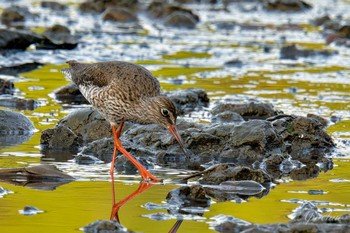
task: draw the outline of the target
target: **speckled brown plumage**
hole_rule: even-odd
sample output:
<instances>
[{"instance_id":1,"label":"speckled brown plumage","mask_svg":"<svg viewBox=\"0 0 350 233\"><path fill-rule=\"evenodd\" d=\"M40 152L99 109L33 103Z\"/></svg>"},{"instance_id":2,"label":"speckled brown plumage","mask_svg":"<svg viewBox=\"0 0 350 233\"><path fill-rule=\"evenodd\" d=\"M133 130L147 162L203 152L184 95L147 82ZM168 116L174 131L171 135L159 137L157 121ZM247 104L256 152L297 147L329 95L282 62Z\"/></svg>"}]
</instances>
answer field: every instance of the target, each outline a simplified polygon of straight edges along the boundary
<instances>
[{"instance_id":1,"label":"speckled brown plumage","mask_svg":"<svg viewBox=\"0 0 350 233\"><path fill-rule=\"evenodd\" d=\"M168 123L175 123L176 117L176 110L174 104L166 97L160 95L160 86L158 80L147 70L141 66L125 62L117 61L103 62L91 64L84 64L73 61L67 61L71 67L62 71L69 76L78 86L85 98L104 115L106 119L113 123L117 124L122 119L146 124L151 123L159 123L165 126L162 116L158 116L162 108L168 109L172 114Z\"/></svg>"},{"instance_id":2,"label":"speckled brown plumage","mask_svg":"<svg viewBox=\"0 0 350 233\"><path fill-rule=\"evenodd\" d=\"M91 64L83 64L72 60L67 62L70 67L62 70L79 88L84 97L111 123L114 140L114 150L110 173L112 176L114 171L114 163L117 149L121 152L139 169L140 173L144 180L160 181L150 173L134 158L124 149L119 139L124 121L131 121L146 124L157 123L167 128L173 135L178 142L185 153L186 151L184 144L176 128L176 107L168 97L160 95L160 86L158 80L147 70L141 66L130 63L118 61L103 62ZM118 128L115 127L119 124Z\"/></svg>"}]
</instances>

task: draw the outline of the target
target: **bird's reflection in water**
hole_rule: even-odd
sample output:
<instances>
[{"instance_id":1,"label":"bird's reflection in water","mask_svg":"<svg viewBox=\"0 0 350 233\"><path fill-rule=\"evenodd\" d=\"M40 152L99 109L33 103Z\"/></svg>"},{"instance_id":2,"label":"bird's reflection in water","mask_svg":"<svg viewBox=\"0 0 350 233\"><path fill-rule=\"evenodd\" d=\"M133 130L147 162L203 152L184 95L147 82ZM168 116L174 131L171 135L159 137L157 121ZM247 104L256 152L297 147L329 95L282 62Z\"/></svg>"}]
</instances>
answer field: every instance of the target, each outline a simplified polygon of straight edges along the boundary
<instances>
[{"instance_id":1,"label":"bird's reflection in water","mask_svg":"<svg viewBox=\"0 0 350 233\"><path fill-rule=\"evenodd\" d=\"M148 182L144 181L141 181L138 188L132 193L128 196L120 201L116 203L115 198L115 196L114 175L112 173L111 177L112 189L112 209L110 217L110 220L118 221L116 222L120 223L119 214L119 210L122 206L135 197L153 186L155 184L153 183ZM181 225L183 221L182 218L181 220L177 220L173 227L169 230L169 233L176 233Z\"/></svg>"}]
</instances>

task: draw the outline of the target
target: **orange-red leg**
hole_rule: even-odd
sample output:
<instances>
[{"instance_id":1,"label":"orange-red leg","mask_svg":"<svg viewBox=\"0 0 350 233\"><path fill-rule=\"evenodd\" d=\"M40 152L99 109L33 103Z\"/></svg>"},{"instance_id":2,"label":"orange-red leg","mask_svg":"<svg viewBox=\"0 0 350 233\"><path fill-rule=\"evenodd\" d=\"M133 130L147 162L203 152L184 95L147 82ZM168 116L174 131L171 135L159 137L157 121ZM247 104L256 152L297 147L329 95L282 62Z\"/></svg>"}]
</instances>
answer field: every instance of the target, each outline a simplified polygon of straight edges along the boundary
<instances>
[{"instance_id":1,"label":"orange-red leg","mask_svg":"<svg viewBox=\"0 0 350 233\"><path fill-rule=\"evenodd\" d=\"M158 179L153 176L150 172L146 170L142 164L141 164L131 155L124 149L119 139L123 125L123 120L118 127L117 131L114 125L112 125L112 130L114 138L114 149L111 166L110 171L111 175L114 171L114 165L116 157L116 152L117 150L121 152L125 156L137 167L143 179L147 181L150 180L155 182L159 182L162 181Z\"/></svg>"}]
</instances>

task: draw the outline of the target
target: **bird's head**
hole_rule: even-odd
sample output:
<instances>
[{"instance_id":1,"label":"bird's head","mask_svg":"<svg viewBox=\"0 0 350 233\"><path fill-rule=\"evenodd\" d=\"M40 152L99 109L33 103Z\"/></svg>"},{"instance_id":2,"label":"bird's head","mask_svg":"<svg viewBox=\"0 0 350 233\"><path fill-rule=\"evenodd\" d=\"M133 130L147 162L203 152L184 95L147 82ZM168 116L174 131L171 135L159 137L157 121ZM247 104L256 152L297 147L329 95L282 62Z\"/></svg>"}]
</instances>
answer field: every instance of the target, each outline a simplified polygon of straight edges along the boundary
<instances>
[{"instance_id":1,"label":"bird's head","mask_svg":"<svg viewBox=\"0 0 350 233\"><path fill-rule=\"evenodd\" d=\"M152 99L152 101L151 105L153 105L150 109L152 110L152 114L151 112L153 122L151 123L156 123L161 125L168 129L178 142L183 150L187 155L187 151L180 135L176 127L176 118L177 120L176 108L174 104L168 97L164 96L157 96Z\"/></svg>"}]
</instances>

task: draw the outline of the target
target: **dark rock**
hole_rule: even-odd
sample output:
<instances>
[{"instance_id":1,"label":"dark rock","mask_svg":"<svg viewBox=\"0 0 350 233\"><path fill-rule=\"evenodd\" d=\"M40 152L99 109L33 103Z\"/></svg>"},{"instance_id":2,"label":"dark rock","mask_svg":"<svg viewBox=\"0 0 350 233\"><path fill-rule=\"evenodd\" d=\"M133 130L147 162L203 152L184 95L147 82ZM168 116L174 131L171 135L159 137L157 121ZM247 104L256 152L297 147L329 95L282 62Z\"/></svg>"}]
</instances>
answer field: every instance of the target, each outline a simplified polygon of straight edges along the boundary
<instances>
[{"instance_id":1,"label":"dark rock","mask_svg":"<svg viewBox=\"0 0 350 233\"><path fill-rule=\"evenodd\" d=\"M104 12L102 17L105 21L124 22L135 22L137 21L137 17L134 12L133 12L127 8L121 7L115 8L117 7L110 7L112 8L107 8Z\"/></svg>"},{"instance_id":2,"label":"dark rock","mask_svg":"<svg viewBox=\"0 0 350 233\"><path fill-rule=\"evenodd\" d=\"M188 89L187 89L175 91L165 93L165 95L169 97L175 104L177 108L177 114L180 115L186 114L191 112L201 110L202 107L204 107L208 106L209 102L209 98L207 94L203 89L195 88L190 88Z\"/></svg>"},{"instance_id":3,"label":"dark rock","mask_svg":"<svg viewBox=\"0 0 350 233\"><path fill-rule=\"evenodd\" d=\"M11 95L5 94L7 95L1 95L0 98L0 106L2 106L10 108L14 108L20 110L33 110L39 106L39 103L32 99L25 99L20 97L16 97Z\"/></svg>"},{"instance_id":4,"label":"dark rock","mask_svg":"<svg viewBox=\"0 0 350 233\"><path fill-rule=\"evenodd\" d=\"M11 96L14 92L14 85L12 81L8 80L0 79L0 95L6 94L10 94ZM0 72L1 74L1 69L3 68L0 68Z\"/></svg>"},{"instance_id":5,"label":"dark rock","mask_svg":"<svg viewBox=\"0 0 350 233\"><path fill-rule=\"evenodd\" d=\"M275 11L284 11L288 12L289 11L294 12L306 10L310 9L313 7L311 5L303 1L299 0L267 0L269 1L265 2L264 7L266 10Z\"/></svg>"},{"instance_id":6,"label":"dark rock","mask_svg":"<svg viewBox=\"0 0 350 233\"><path fill-rule=\"evenodd\" d=\"M0 74L3 74L12 76L16 76L21 73L25 73L37 69L41 66L44 64L42 64L37 62L33 62L31 63L27 63L16 65L11 66L3 67L0 68ZM0 92L1 94L1 90ZM9 92L8 94L10 94Z\"/></svg>"},{"instance_id":7,"label":"dark rock","mask_svg":"<svg viewBox=\"0 0 350 233\"><path fill-rule=\"evenodd\" d=\"M72 130L65 126L60 125L52 129L47 129L42 132L40 143L43 148L41 149L53 149L57 150L70 149L74 149L78 147L80 143L79 144L79 139L78 137Z\"/></svg>"},{"instance_id":8,"label":"dark rock","mask_svg":"<svg viewBox=\"0 0 350 233\"><path fill-rule=\"evenodd\" d=\"M306 179L314 178L318 176L320 172L320 168L315 164L309 164L309 165L302 167L298 169L293 169L290 173L290 178L294 180L308 180Z\"/></svg>"},{"instance_id":9,"label":"dark rock","mask_svg":"<svg viewBox=\"0 0 350 233\"><path fill-rule=\"evenodd\" d=\"M197 22L193 15L186 12L178 12L176 11L172 13L164 19L164 25L171 27L182 28L191 29L195 29Z\"/></svg>"},{"instance_id":10,"label":"dark rock","mask_svg":"<svg viewBox=\"0 0 350 233\"><path fill-rule=\"evenodd\" d=\"M278 113L274 108L272 104L266 103L255 102L251 102L249 103L238 104L234 103L220 103L215 106L211 111L212 115L216 115L227 111L235 112L241 115L245 120L254 119L266 119L272 116L274 116Z\"/></svg>"},{"instance_id":11,"label":"dark rock","mask_svg":"<svg viewBox=\"0 0 350 233\"><path fill-rule=\"evenodd\" d=\"M0 181L3 182L11 183L11 184L24 186L35 189L44 190L54 190L57 186L65 184L70 182L74 180L74 178L66 174L59 170L53 165L43 164L41 165L33 166L22 168L12 168L0 169Z\"/></svg>"},{"instance_id":12,"label":"dark rock","mask_svg":"<svg viewBox=\"0 0 350 233\"><path fill-rule=\"evenodd\" d=\"M225 63L224 65L228 67L235 67L239 68L243 66L243 62L241 60L237 59L232 59L234 60L230 60L226 62Z\"/></svg>"},{"instance_id":13,"label":"dark rock","mask_svg":"<svg viewBox=\"0 0 350 233\"><path fill-rule=\"evenodd\" d=\"M30 13L28 9L24 7L16 6L10 6L12 7L5 8L2 12L1 17L1 21L4 25L9 26L14 26L23 24L24 21L26 16L30 15Z\"/></svg>"},{"instance_id":14,"label":"dark rock","mask_svg":"<svg viewBox=\"0 0 350 233\"><path fill-rule=\"evenodd\" d=\"M71 34L70 30L66 27L61 25L54 25L53 27L47 28L43 34L44 38L37 46L38 49L66 49L70 50L76 48L78 44L78 38L72 35Z\"/></svg>"},{"instance_id":15,"label":"dark rock","mask_svg":"<svg viewBox=\"0 0 350 233\"><path fill-rule=\"evenodd\" d=\"M185 24L192 27L190 28L194 28L193 22L194 23L198 23L199 21L199 17L190 10L182 7L166 3L167 2L161 1L156 1L158 0L154 1L149 5L147 10L149 14L156 18L160 18L164 19L169 16L173 14L172 18L174 18L173 22L169 22L171 18L168 18L168 24L171 23L173 24L169 26L177 26L181 24L182 22L187 23ZM175 12L178 13L182 13L180 14L174 14Z\"/></svg>"},{"instance_id":16,"label":"dark rock","mask_svg":"<svg viewBox=\"0 0 350 233\"><path fill-rule=\"evenodd\" d=\"M297 48L297 46L293 44L294 45L288 45L281 48L280 53L280 58L283 59L297 59L300 57L320 56L328 56L333 55L337 53L336 51L324 50L319 50L305 49L301 49Z\"/></svg>"},{"instance_id":17,"label":"dark rock","mask_svg":"<svg viewBox=\"0 0 350 233\"><path fill-rule=\"evenodd\" d=\"M58 126L64 126L68 128L84 142L90 142L106 137L112 137L111 128L110 124L100 115L98 111L88 108L79 109L70 113L70 114L65 117L58 122ZM125 129L127 129L127 125L125 125Z\"/></svg>"},{"instance_id":18,"label":"dark rock","mask_svg":"<svg viewBox=\"0 0 350 233\"><path fill-rule=\"evenodd\" d=\"M206 171L208 172L203 172L203 176L199 181L201 184L218 185L225 181L234 181L251 180L260 183L272 182L269 176L260 170L252 170L251 168L232 165L230 164L220 164Z\"/></svg>"},{"instance_id":19,"label":"dark rock","mask_svg":"<svg viewBox=\"0 0 350 233\"><path fill-rule=\"evenodd\" d=\"M86 99L81 93L78 87L75 83L71 83L67 85L60 88L54 92L56 99L62 102L62 103L75 104L89 104L89 103Z\"/></svg>"},{"instance_id":20,"label":"dark rock","mask_svg":"<svg viewBox=\"0 0 350 233\"><path fill-rule=\"evenodd\" d=\"M323 15L325 16L318 17L312 20L311 21L310 23L315 26L321 26L325 24L330 21L331 21L331 18L327 15Z\"/></svg>"},{"instance_id":21,"label":"dark rock","mask_svg":"<svg viewBox=\"0 0 350 233\"><path fill-rule=\"evenodd\" d=\"M7 49L20 50L24 50L29 46L36 43L40 42L42 39L41 37L33 33L24 31L14 30L4 29L0 29L0 51L3 50Z\"/></svg>"},{"instance_id":22,"label":"dark rock","mask_svg":"<svg viewBox=\"0 0 350 233\"><path fill-rule=\"evenodd\" d=\"M206 194L205 190L202 186L198 185L194 185L192 186L184 186L177 188L173 190L168 193L166 198L168 204L175 205L179 207L180 209L184 207L203 207L205 208L210 206L210 199ZM180 211L180 213L185 213L182 211Z\"/></svg>"},{"instance_id":23,"label":"dark rock","mask_svg":"<svg viewBox=\"0 0 350 233\"><path fill-rule=\"evenodd\" d=\"M259 183L255 181L249 180L241 180L239 181L225 181L218 185L205 185L204 187L207 195L219 201L240 200L245 200L253 196L258 198L262 197L268 193L265 188Z\"/></svg>"},{"instance_id":24,"label":"dark rock","mask_svg":"<svg viewBox=\"0 0 350 233\"><path fill-rule=\"evenodd\" d=\"M0 133L3 134L11 135L12 134L23 135L27 134L32 135L32 134L34 130L35 129L33 124L27 117L20 113L3 110L0 110Z\"/></svg>"},{"instance_id":25,"label":"dark rock","mask_svg":"<svg viewBox=\"0 0 350 233\"><path fill-rule=\"evenodd\" d=\"M24 209L19 211L21 215L22 214L28 216L34 215L40 213L41 213L45 212L33 206L25 206Z\"/></svg>"},{"instance_id":26,"label":"dark rock","mask_svg":"<svg viewBox=\"0 0 350 233\"><path fill-rule=\"evenodd\" d=\"M340 37L350 39L350 25L345 25L343 26L337 31L337 35Z\"/></svg>"},{"instance_id":27,"label":"dark rock","mask_svg":"<svg viewBox=\"0 0 350 233\"><path fill-rule=\"evenodd\" d=\"M0 148L3 146L7 146L19 144L24 142L30 139L33 134L35 129L33 123L25 116L20 113L3 110L0 110Z\"/></svg>"},{"instance_id":28,"label":"dark rock","mask_svg":"<svg viewBox=\"0 0 350 233\"><path fill-rule=\"evenodd\" d=\"M224 216L218 216L217 219L219 219L218 224L213 224L216 231L221 232L229 233L240 232L257 232L261 233L274 232L338 232L349 232L350 230L349 221L350 223L350 215L343 215L339 217L322 216L316 206L310 202L305 202L295 210L293 215L294 219L288 223L272 224L251 224L247 222L227 216L224 218ZM222 220L226 218L226 222Z\"/></svg>"},{"instance_id":29,"label":"dark rock","mask_svg":"<svg viewBox=\"0 0 350 233\"><path fill-rule=\"evenodd\" d=\"M98 220L94 222L89 224L88 225L83 227L83 231L86 233L133 233L133 231L128 230L118 222L117 221L109 220Z\"/></svg>"},{"instance_id":30,"label":"dark rock","mask_svg":"<svg viewBox=\"0 0 350 233\"><path fill-rule=\"evenodd\" d=\"M329 153L334 146L335 145L331 137L326 133L324 125L320 123L317 119L291 115L278 119L272 120L272 123L277 133L283 140L286 147L286 152L290 154L294 160L298 160L305 164L312 163L316 163L322 160L325 155L325 153Z\"/></svg>"},{"instance_id":31,"label":"dark rock","mask_svg":"<svg viewBox=\"0 0 350 233\"><path fill-rule=\"evenodd\" d=\"M244 122L244 121L243 117L239 114L235 112L228 111L224 111L224 112L219 113L215 115L211 118L212 123L231 123L238 124Z\"/></svg>"},{"instance_id":32,"label":"dark rock","mask_svg":"<svg viewBox=\"0 0 350 233\"><path fill-rule=\"evenodd\" d=\"M124 7L130 9L134 9L136 8L138 4L138 0L107 0L109 1L101 0L87 0L79 5L79 9L83 12L90 13L101 13L110 7Z\"/></svg>"},{"instance_id":33,"label":"dark rock","mask_svg":"<svg viewBox=\"0 0 350 233\"><path fill-rule=\"evenodd\" d=\"M50 9L54 11L62 11L67 9L67 6L58 2L50 1L42 1L41 3L41 7Z\"/></svg>"}]
</instances>

